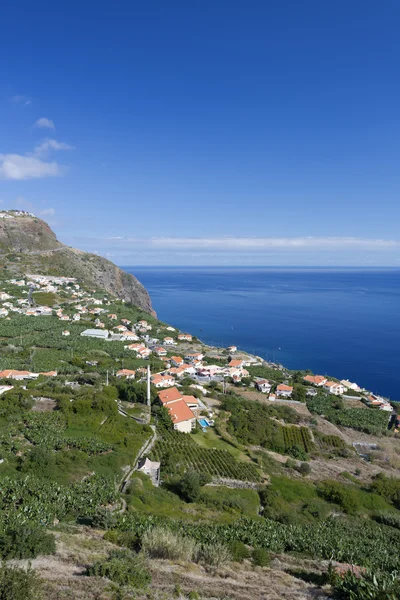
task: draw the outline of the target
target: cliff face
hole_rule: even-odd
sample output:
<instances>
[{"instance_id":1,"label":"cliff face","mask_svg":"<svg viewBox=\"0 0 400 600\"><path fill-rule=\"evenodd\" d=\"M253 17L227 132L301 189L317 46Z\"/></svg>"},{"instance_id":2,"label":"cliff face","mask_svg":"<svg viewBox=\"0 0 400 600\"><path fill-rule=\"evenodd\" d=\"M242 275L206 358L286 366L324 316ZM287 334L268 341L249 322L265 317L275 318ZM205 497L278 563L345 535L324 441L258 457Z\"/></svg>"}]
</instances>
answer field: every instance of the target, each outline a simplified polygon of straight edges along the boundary
<instances>
[{"instance_id":1,"label":"cliff face","mask_svg":"<svg viewBox=\"0 0 400 600\"><path fill-rule=\"evenodd\" d=\"M55 234L45 222L35 217L25 216L6 219L0 219L0 265L14 275L23 275L29 273L75 277L82 281L86 286L101 289L118 298L134 304L147 312L154 314L149 295L143 285L132 275L125 272L110 261L102 257L69 247L58 241Z\"/></svg>"}]
</instances>

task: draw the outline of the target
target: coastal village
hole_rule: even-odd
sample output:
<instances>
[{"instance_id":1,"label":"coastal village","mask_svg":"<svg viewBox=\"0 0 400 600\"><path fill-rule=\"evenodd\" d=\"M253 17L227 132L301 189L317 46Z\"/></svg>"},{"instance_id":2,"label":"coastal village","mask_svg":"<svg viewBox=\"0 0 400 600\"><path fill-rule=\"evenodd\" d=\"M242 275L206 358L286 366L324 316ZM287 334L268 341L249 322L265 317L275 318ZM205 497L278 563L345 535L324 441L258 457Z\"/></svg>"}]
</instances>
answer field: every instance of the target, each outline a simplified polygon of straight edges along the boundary
<instances>
[{"instance_id":1,"label":"coastal village","mask_svg":"<svg viewBox=\"0 0 400 600\"><path fill-rule=\"evenodd\" d=\"M291 404L298 402L293 384L289 382L290 376L282 365L267 363L260 358L241 351L235 346L220 349L220 353L200 342L189 333L184 333L169 325L152 324L148 318L140 318L135 323L124 315L124 302L119 303L119 314L108 309L116 301L95 290L85 290L75 278L32 274L27 274L24 279L5 280L4 290L0 291L0 317L7 322L18 316L62 322L64 329L53 333L68 339L72 334L71 326L79 326L79 336L109 344L122 342L125 355L144 360L143 365L135 369L123 368L107 371L107 376L147 383L147 363L151 357L157 358L160 368L150 374L150 383L157 390L159 403L168 410L175 429L182 432L194 431L197 422L204 428L213 424L213 409L207 402L211 385L220 385L224 391L230 385L260 391L268 402L281 401ZM302 378L306 396L311 398L321 391L329 395L364 403L366 407L387 411L389 419L394 412L393 406L388 399L366 390L356 383L321 375L306 374ZM13 388L11 381L35 380L41 377L57 377L57 369L35 372L4 367L0 372L0 379L10 384L0 386L0 395ZM251 376L247 368L266 365L271 369L287 374L287 379L279 383L257 376ZM182 394L180 390L182 380L192 379L193 395ZM34 298L44 300L48 297L58 302L53 306L42 304ZM84 368L92 371L98 363L94 361L86 361Z\"/></svg>"}]
</instances>

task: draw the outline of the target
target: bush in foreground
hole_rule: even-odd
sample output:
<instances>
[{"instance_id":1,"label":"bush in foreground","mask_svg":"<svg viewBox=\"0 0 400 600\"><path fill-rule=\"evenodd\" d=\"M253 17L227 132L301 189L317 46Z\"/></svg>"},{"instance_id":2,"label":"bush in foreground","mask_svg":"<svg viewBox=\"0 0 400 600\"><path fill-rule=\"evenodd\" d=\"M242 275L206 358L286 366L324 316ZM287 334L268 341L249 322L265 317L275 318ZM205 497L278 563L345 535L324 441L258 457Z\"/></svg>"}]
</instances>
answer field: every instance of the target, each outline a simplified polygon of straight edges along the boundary
<instances>
[{"instance_id":1,"label":"bush in foreground","mask_svg":"<svg viewBox=\"0 0 400 600\"><path fill-rule=\"evenodd\" d=\"M255 566L266 567L264 566L269 566L271 559L269 552L263 548L259 547L257 547L253 549L251 557L252 557L252 561Z\"/></svg>"},{"instance_id":2,"label":"bush in foreground","mask_svg":"<svg viewBox=\"0 0 400 600\"><path fill-rule=\"evenodd\" d=\"M29 567L27 570L13 566L2 565L0 568L0 600L40 600L41 581L33 570Z\"/></svg>"},{"instance_id":3,"label":"bush in foreground","mask_svg":"<svg viewBox=\"0 0 400 600\"><path fill-rule=\"evenodd\" d=\"M148 554L151 558L177 560L196 560L198 548L196 543L192 538L180 536L175 534L171 531L160 527L157 527L144 533L141 541L142 550Z\"/></svg>"},{"instance_id":4,"label":"bush in foreground","mask_svg":"<svg viewBox=\"0 0 400 600\"><path fill-rule=\"evenodd\" d=\"M151 576L148 570L143 556L139 554L135 554L128 550L118 550L110 553L106 559L100 560L87 569L87 575L92 576L106 577L118 585L133 587L138 589L142 589L148 586L151 582Z\"/></svg>"},{"instance_id":5,"label":"bush in foreground","mask_svg":"<svg viewBox=\"0 0 400 600\"><path fill-rule=\"evenodd\" d=\"M246 545L242 542L238 540L234 540L230 545L229 548L232 556L232 560L236 562L243 562L244 559L250 558L250 552Z\"/></svg>"},{"instance_id":6,"label":"bush in foreground","mask_svg":"<svg viewBox=\"0 0 400 600\"><path fill-rule=\"evenodd\" d=\"M55 553L56 549L54 535L47 533L44 529L23 525L16 525L0 532L0 557L3 559L15 559L34 558L40 554L46 555Z\"/></svg>"},{"instance_id":7,"label":"bush in foreground","mask_svg":"<svg viewBox=\"0 0 400 600\"><path fill-rule=\"evenodd\" d=\"M232 559L232 554L227 546L219 542L204 544L200 547L198 558L199 562L203 563L210 567L218 568L231 561Z\"/></svg>"},{"instance_id":8,"label":"bush in foreground","mask_svg":"<svg viewBox=\"0 0 400 600\"><path fill-rule=\"evenodd\" d=\"M379 511L371 516L376 522L392 527L400 529L400 514L388 511Z\"/></svg>"},{"instance_id":9,"label":"bush in foreground","mask_svg":"<svg viewBox=\"0 0 400 600\"><path fill-rule=\"evenodd\" d=\"M342 577L336 573L330 574L331 583L335 600L398 600L400 597L400 583L399 574L395 572L391 573L378 573L367 572L361 576L354 573L353 571L349 570Z\"/></svg>"}]
</instances>

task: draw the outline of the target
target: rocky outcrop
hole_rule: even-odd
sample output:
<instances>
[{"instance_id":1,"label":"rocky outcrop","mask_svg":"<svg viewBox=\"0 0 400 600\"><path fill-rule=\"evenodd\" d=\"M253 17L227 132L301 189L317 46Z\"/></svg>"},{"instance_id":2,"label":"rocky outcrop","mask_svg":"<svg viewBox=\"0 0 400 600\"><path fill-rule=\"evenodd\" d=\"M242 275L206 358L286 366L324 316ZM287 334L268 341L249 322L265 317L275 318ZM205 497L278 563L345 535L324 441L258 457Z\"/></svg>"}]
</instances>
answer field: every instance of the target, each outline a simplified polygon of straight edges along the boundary
<instances>
[{"instance_id":1,"label":"rocky outcrop","mask_svg":"<svg viewBox=\"0 0 400 600\"><path fill-rule=\"evenodd\" d=\"M154 314L148 292L140 282L132 275L125 272L110 261L100 256L69 247L57 240L56 236L49 226L43 221L34 217L26 216L0 220L0 259L3 268L14 274L23 276L27 273L36 273L71 277L75 277L87 286L102 290L120 299L133 304L145 311Z\"/></svg>"}]
</instances>

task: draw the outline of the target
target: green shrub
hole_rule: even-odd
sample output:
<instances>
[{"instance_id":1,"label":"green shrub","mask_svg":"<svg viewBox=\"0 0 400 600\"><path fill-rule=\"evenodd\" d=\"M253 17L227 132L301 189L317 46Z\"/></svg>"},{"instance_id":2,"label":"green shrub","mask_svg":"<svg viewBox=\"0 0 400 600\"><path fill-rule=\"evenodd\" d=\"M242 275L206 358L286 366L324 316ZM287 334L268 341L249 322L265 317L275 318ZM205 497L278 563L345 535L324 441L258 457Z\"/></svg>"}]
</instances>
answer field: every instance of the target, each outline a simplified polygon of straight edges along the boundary
<instances>
[{"instance_id":1,"label":"green shrub","mask_svg":"<svg viewBox=\"0 0 400 600\"><path fill-rule=\"evenodd\" d=\"M188 596L188 600L200 600L200 598L199 594L195 591L191 591Z\"/></svg>"},{"instance_id":2,"label":"green shrub","mask_svg":"<svg viewBox=\"0 0 400 600\"><path fill-rule=\"evenodd\" d=\"M0 568L0 600L38 600L40 597L41 581L36 574L30 567L26 570L15 566L2 565Z\"/></svg>"},{"instance_id":3,"label":"green shrub","mask_svg":"<svg viewBox=\"0 0 400 600\"><path fill-rule=\"evenodd\" d=\"M305 476L311 473L311 467L308 463L304 462L302 462L297 469L298 472L304 476Z\"/></svg>"},{"instance_id":4,"label":"green shrub","mask_svg":"<svg viewBox=\"0 0 400 600\"><path fill-rule=\"evenodd\" d=\"M321 483L318 487L318 491L319 495L329 502L337 504L347 513L355 513L360 507L356 493L356 491L336 481L327 480Z\"/></svg>"},{"instance_id":5,"label":"green shrub","mask_svg":"<svg viewBox=\"0 0 400 600\"><path fill-rule=\"evenodd\" d=\"M133 551L137 552L141 549L140 538L138 534L134 532L128 531L122 532L118 530L114 529L108 529L104 535L104 539L116 545L122 546L127 548Z\"/></svg>"},{"instance_id":6,"label":"green shrub","mask_svg":"<svg viewBox=\"0 0 400 600\"><path fill-rule=\"evenodd\" d=\"M143 556L139 554L135 554L128 550L117 550L110 553L107 558L98 561L88 568L86 574L90 576L106 577L115 583L120 585L124 585L142 589L148 586L151 581L151 576L146 564Z\"/></svg>"},{"instance_id":7,"label":"green shrub","mask_svg":"<svg viewBox=\"0 0 400 600\"><path fill-rule=\"evenodd\" d=\"M218 542L201 545L199 552L199 561L210 567L218 568L231 561L232 557L231 553L228 547L225 544Z\"/></svg>"},{"instance_id":8,"label":"green shrub","mask_svg":"<svg viewBox=\"0 0 400 600\"><path fill-rule=\"evenodd\" d=\"M92 527L100 529L111 529L115 526L116 522L116 515L111 510L99 507L91 519Z\"/></svg>"},{"instance_id":9,"label":"green shrub","mask_svg":"<svg viewBox=\"0 0 400 600\"><path fill-rule=\"evenodd\" d=\"M388 511L379 511L371 516L377 522L389 526L400 529L400 513L395 513Z\"/></svg>"},{"instance_id":10,"label":"green shrub","mask_svg":"<svg viewBox=\"0 0 400 600\"><path fill-rule=\"evenodd\" d=\"M34 558L40 554L46 555L55 553L56 548L54 535L46 533L43 529L26 525L16 525L0 533L0 557L4 559L15 559Z\"/></svg>"},{"instance_id":11,"label":"green shrub","mask_svg":"<svg viewBox=\"0 0 400 600\"><path fill-rule=\"evenodd\" d=\"M383 473L379 473L379 474L375 476L373 481L371 485L371 491L375 492L394 504L398 508L400 509L400 480L396 478L386 477Z\"/></svg>"},{"instance_id":12,"label":"green shrub","mask_svg":"<svg viewBox=\"0 0 400 600\"><path fill-rule=\"evenodd\" d=\"M286 449L287 454L298 460L306 461L308 457L306 451L305 453L304 449L297 445L294 445Z\"/></svg>"},{"instance_id":13,"label":"green shrub","mask_svg":"<svg viewBox=\"0 0 400 600\"><path fill-rule=\"evenodd\" d=\"M264 567L269 565L271 561L271 558L269 553L266 549L259 547L257 547L253 549L251 556L253 564L256 566Z\"/></svg>"},{"instance_id":14,"label":"green shrub","mask_svg":"<svg viewBox=\"0 0 400 600\"><path fill-rule=\"evenodd\" d=\"M185 473L178 484L179 494L185 501L190 502L194 502L198 498L200 494L201 484L201 479L199 474L193 471Z\"/></svg>"},{"instance_id":15,"label":"green shrub","mask_svg":"<svg viewBox=\"0 0 400 600\"><path fill-rule=\"evenodd\" d=\"M236 562L243 562L243 560L250 557L250 552L244 543L238 540L234 540L230 545L229 548L232 556L232 560Z\"/></svg>"},{"instance_id":16,"label":"green shrub","mask_svg":"<svg viewBox=\"0 0 400 600\"><path fill-rule=\"evenodd\" d=\"M329 514L330 510L328 505L321 499L316 498L311 500L303 505L302 511L304 515L308 515L316 519L325 519Z\"/></svg>"},{"instance_id":17,"label":"green shrub","mask_svg":"<svg viewBox=\"0 0 400 600\"><path fill-rule=\"evenodd\" d=\"M342 576L335 573L331 574L331 582L333 590L333 597L337 600L398 600L400 597L400 581L398 572L387 573L373 572L367 572L360 576L349 570Z\"/></svg>"},{"instance_id":18,"label":"green shrub","mask_svg":"<svg viewBox=\"0 0 400 600\"><path fill-rule=\"evenodd\" d=\"M192 560L196 558L197 554L197 544L193 539L175 534L169 530L160 527L156 527L144 533L141 543L143 551L147 553L152 558L176 560Z\"/></svg>"}]
</instances>

